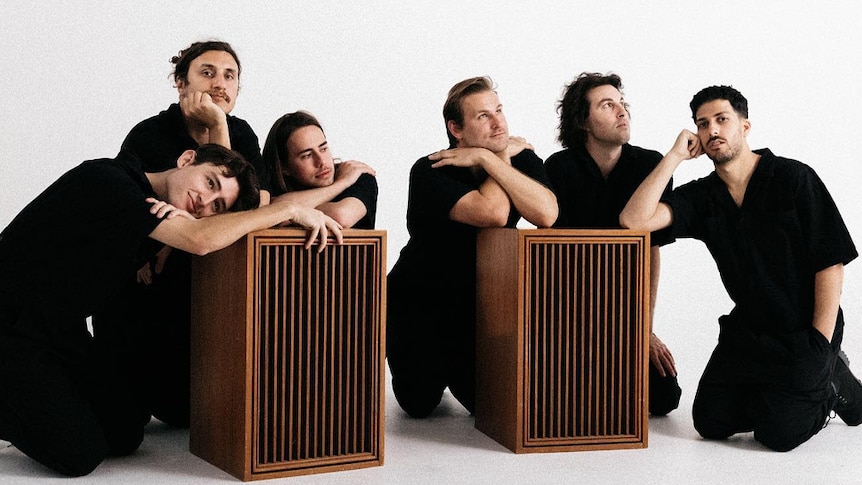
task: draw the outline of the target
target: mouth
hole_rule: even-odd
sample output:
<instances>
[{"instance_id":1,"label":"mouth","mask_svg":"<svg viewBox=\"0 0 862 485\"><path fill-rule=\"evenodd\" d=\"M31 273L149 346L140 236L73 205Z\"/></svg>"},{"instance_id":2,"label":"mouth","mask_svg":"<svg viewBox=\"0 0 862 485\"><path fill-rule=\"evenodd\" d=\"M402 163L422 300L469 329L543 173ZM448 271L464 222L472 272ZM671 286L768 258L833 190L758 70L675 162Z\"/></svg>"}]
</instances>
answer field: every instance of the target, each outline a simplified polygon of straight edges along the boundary
<instances>
[{"instance_id":1,"label":"mouth","mask_svg":"<svg viewBox=\"0 0 862 485\"><path fill-rule=\"evenodd\" d=\"M196 209L196 205L193 197L191 193L188 193L188 205L186 209L186 211L190 213L191 214L195 214L197 213Z\"/></svg>"},{"instance_id":2,"label":"mouth","mask_svg":"<svg viewBox=\"0 0 862 485\"><path fill-rule=\"evenodd\" d=\"M220 99L227 103L230 103L230 98L226 93L222 92L209 92L210 97L215 101L216 99Z\"/></svg>"},{"instance_id":3,"label":"mouth","mask_svg":"<svg viewBox=\"0 0 862 485\"><path fill-rule=\"evenodd\" d=\"M326 169L317 173L314 178L321 179L325 179L329 177L332 172L332 170L330 169Z\"/></svg>"},{"instance_id":4,"label":"mouth","mask_svg":"<svg viewBox=\"0 0 862 485\"><path fill-rule=\"evenodd\" d=\"M711 138L707 143L707 148L714 149L716 149L721 146L724 142L725 141L719 138Z\"/></svg>"}]
</instances>

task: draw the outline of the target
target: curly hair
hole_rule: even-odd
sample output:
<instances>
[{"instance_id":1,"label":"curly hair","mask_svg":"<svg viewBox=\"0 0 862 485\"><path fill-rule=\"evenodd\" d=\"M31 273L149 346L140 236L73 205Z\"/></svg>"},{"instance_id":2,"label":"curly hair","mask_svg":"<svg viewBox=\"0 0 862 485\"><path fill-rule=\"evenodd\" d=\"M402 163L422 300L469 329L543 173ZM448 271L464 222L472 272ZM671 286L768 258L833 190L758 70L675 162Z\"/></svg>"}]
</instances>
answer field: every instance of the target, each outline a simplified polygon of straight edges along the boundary
<instances>
[{"instance_id":1,"label":"curly hair","mask_svg":"<svg viewBox=\"0 0 862 485\"><path fill-rule=\"evenodd\" d=\"M170 61L175 67L172 74L175 81L180 80L186 81L189 69L192 61L204 53L210 51L221 51L229 53L234 59L237 65L237 76L241 75L241 64L236 53L230 44L226 42L214 40L203 41L195 42L185 49L181 50L177 55L172 57Z\"/></svg>"},{"instance_id":2,"label":"curly hair","mask_svg":"<svg viewBox=\"0 0 862 485\"><path fill-rule=\"evenodd\" d=\"M589 115L590 107L587 97L590 90L603 85L611 85L621 92L623 88L621 78L615 74L605 74L590 72L582 72L572 82L565 86L563 97L558 101L557 110L560 117L560 122L558 126L558 140L564 148L576 147L585 144L587 137L585 125Z\"/></svg>"}]
</instances>

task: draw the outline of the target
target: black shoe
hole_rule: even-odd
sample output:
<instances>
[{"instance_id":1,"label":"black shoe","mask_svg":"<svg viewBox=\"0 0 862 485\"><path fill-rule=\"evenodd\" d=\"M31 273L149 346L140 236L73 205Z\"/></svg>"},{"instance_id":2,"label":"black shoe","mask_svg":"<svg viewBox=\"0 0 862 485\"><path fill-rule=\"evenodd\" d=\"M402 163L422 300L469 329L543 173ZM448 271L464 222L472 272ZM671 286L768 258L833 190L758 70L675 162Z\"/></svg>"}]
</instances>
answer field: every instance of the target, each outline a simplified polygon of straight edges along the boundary
<instances>
[{"instance_id":1,"label":"black shoe","mask_svg":"<svg viewBox=\"0 0 862 485\"><path fill-rule=\"evenodd\" d=\"M837 394L835 404L833 408L836 414L849 426L856 426L862 423L862 384L851 372L849 368L849 361L846 355L843 351L839 351L836 361L832 379L833 385Z\"/></svg>"}]
</instances>

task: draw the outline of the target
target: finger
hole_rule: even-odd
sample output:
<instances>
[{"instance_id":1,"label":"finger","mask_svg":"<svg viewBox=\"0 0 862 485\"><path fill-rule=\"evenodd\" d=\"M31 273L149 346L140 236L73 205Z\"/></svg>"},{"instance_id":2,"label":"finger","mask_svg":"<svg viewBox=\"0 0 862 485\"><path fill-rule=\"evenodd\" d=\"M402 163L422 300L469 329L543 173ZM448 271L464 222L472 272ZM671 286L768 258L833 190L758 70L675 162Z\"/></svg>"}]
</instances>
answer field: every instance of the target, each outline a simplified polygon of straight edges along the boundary
<instances>
[{"instance_id":1,"label":"finger","mask_svg":"<svg viewBox=\"0 0 862 485\"><path fill-rule=\"evenodd\" d=\"M332 230L333 235L335 236L336 240L339 245L343 244L343 236L342 231L343 227L338 223L336 221L333 225Z\"/></svg>"},{"instance_id":2,"label":"finger","mask_svg":"<svg viewBox=\"0 0 862 485\"><path fill-rule=\"evenodd\" d=\"M309 229L309 236L306 243L305 247L306 249L310 249L317 237L319 231L319 227L313 227Z\"/></svg>"},{"instance_id":3,"label":"finger","mask_svg":"<svg viewBox=\"0 0 862 485\"><path fill-rule=\"evenodd\" d=\"M317 252L320 253L324 250L327 243L328 231L325 221L320 228L319 239L320 237L320 244Z\"/></svg>"}]
</instances>

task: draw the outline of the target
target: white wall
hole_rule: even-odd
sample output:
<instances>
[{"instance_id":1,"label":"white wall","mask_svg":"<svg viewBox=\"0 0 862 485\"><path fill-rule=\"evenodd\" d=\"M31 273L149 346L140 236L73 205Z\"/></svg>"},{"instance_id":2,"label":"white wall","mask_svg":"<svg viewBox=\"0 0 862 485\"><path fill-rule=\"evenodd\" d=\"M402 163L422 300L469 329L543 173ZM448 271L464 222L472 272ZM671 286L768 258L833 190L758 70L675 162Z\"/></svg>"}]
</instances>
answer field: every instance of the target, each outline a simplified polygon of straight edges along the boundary
<instances>
[{"instance_id":1,"label":"white wall","mask_svg":"<svg viewBox=\"0 0 862 485\"><path fill-rule=\"evenodd\" d=\"M167 2L63 1L24 2L0 0L0 163L2 167L0 227L4 227L24 205L63 172L86 159L113 156L128 130L137 122L160 111L177 98L170 79L169 57L196 40L213 37L232 42L243 63L242 88L234 114L249 121L263 142L272 121L285 112L306 108L321 118L336 156L365 160L377 169L380 188L378 227L388 231L390 266L407 240L405 220L409 166L418 158L447 144L440 110L448 87L465 77L488 74L497 82L513 134L527 136L544 158L560 148L554 141L557 122L555 104L565 83L582 71L614 71L622 76L633 114L633 143L666 152L680 129L692 127L687 103L695 92L709 84L733 84L750 99L751 145L804 161L815 168L829 186L857 243L862 247L862 207L855 201L861 176L858 142L862 133L859 54L862 43L862 4L853 0L824 2L778 1L752 2L614 1L403 1ZM656 323L671 346L710 345L716 317L730 308L712 263L701 244L683 241L665 249L663 280ZM862 358L862 289L858 262L847 267L843 305L849 318L847 346ZM704 158L685 164L676 175L677 183L708 173L712 164ZM707 337L686 338L694 329Z\"/></svg>"}]
</instances>

